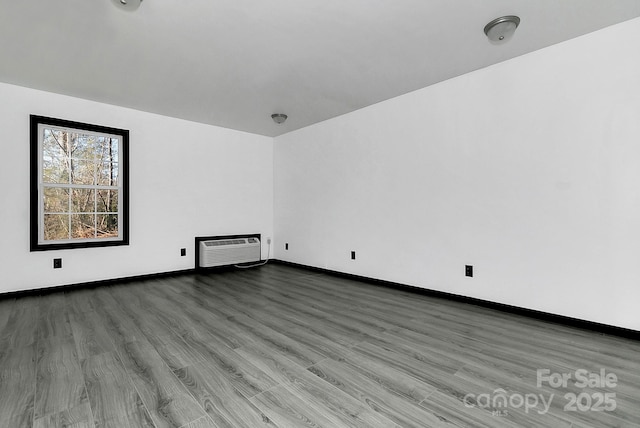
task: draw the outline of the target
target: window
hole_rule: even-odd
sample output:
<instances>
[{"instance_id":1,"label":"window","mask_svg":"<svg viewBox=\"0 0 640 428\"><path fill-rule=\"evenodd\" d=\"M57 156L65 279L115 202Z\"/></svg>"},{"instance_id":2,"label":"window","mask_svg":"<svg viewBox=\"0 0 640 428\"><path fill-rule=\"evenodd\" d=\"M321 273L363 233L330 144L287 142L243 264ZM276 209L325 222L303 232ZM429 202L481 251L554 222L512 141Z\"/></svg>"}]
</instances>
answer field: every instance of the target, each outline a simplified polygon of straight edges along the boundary
<instances>
[{"instance_id":1,"label":"window","mask_svg":"<svg viewBox=\"0 0 640 428\"><path fill-rule=\"evenodd\" d=\"M128 245L128 131L124 130L31 115L31 251L123 245Z\"/></svg>"}]
</instances>

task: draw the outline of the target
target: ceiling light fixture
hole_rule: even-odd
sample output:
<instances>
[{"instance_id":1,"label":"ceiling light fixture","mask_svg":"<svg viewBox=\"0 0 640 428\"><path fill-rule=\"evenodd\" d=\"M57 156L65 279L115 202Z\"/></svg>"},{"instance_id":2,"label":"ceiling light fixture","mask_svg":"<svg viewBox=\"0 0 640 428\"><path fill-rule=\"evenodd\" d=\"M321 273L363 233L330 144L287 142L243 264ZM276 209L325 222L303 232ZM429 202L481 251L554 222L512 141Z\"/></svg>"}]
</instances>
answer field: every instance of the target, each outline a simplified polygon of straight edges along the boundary
<instances>
[{"instance_id":1,"label":"ceiling light fixture","mask_svg":"<svg viewBox=\"0 0 640 428\"><path fill-rule=\"evenodd\" d=\"M485 26L484 31L486 35L492 44L502 44L509 40L512 36L520 23L520 17L511 15L494 19Z\"/></svg>"},{"instance_id":2,"label":"ceiling light fixture","mask_svg":"<svg viewBox=\"0 0 640 428\"><path fill-rule=\"evenodd\" d=\"M120 9L128 11L134 11L138 9L141 4L143 0L112 0L113 3Z\"/></svg>"},{"instance_id":3,"label":"ceiling light fixture","mask_svg":"<svg viewBox=\"0 0 640 428\"><path fill-rule=\"evenodd\" d=\"M274 113L276 114L272 114L271 117L275 123L280 125L286 121L288 117L286 114L278 113Z\"/></svg>"}]
</instances>

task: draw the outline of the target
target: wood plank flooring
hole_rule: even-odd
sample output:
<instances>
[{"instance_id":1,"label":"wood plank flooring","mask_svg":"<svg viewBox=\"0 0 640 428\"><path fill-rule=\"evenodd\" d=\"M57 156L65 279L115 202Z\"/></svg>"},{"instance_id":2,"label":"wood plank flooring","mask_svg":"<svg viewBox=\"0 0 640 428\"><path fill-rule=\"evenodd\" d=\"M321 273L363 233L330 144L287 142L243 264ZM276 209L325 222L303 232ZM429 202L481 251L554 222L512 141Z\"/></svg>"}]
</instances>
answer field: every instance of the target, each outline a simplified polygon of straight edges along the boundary
<instances>
[{"instance_id":1,"label":"wood plank flooring","mask_svg":"<svg viewBox=\"0 0 640 428\"><path fill-rule=\"evenodd\" d=\"M278 428L301 427L332 428L355 427L640 427L640 342L553 324L474 306L392 289L289 266L269 264L260 268L185 275L25 297L0 299L0 427L91 427ZM572 376L565 384L557 385L545 380L538 386L539 369L548 369L550 374ZM593 383L603 370L618 377L616 386ZM587 386L576 384L580 372L594 381Z\"/></svg>"}]
</instances>

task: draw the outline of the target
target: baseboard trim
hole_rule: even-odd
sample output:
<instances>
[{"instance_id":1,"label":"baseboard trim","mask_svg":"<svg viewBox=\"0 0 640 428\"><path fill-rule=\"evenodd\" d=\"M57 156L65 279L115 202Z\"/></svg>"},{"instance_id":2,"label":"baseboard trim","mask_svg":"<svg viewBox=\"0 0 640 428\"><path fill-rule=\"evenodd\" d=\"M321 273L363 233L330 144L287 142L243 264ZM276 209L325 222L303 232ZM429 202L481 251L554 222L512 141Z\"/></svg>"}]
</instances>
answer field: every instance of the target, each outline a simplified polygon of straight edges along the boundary
<instances>
[{"instance_id":1,"label":"baseboard trim","mask_svg":"<svg viewBox=\"0 0 640 428\"><path fill-rule=\"evenodd\" d=\"M640 341L640 331L555 314L460 295L369 277L277 259L268 259L269 263L285 265L361 281L380 286L402 290L424 295L465 303L528 317L561 325L574 327L603 334L627 338ZM195 268L109 279L34 289L13 291L0 294L0 299L45 295L57 292L111 285L192 274L198 274L233 269L232 265L210 268Z\"/></svg>"},{"instance_id":2,"label":"baseboard trim","mask_svg":"<svg viewBox=\"0 0 640 428\"><path fill-rule=\"evenodd\" d=\"M376 285L408 291L415 293L483 307L553 323L565 326L569 326L598 333L626 338L640 341L640 331L594 322L536 310L489 301L436 290L428 289L385 280L348 273L276 259L271 259L273 263L291 266L309 270L361 281Z\"/></svg>"},{"instance_id":3,"label":"baseboard trim","mask_svg":"<svg viewBox=\"0 0 640 428\"><path fill-rule=\"evenodd\" d=\"M223 266L189 268L180 270L138 275L78 283L23 290L19 290L0 293L0 299L15 298L20 297L44 295L62 291L68 291L85 288L95 288L101 286L120 284L130 282L179 276L189 274L198 274L227 271L237 269L235 265L225 265ZM266 261L261 259L259 262L252 262L237 265L241 266L253 263L262 263ZM248 267L260 267L260 265L255 266L245 266Z\"/></svg>"},{"instance_id":4,"label":"baseboard trim","mask_svg":"<svg viewBox=\"0 0 640 428\"><path fill-rule=\"evenodd\" d=\"M125 283L179 276L188 274L197 273L194 268L187 269L140 275L93 281L84 282L65 285L60 285L33 289L12 291L4 293L0 293L0 299L45 295L58 292L75 290L85 288L94 288L102 286L112 285Z\"/></svg>"}]
</instances>

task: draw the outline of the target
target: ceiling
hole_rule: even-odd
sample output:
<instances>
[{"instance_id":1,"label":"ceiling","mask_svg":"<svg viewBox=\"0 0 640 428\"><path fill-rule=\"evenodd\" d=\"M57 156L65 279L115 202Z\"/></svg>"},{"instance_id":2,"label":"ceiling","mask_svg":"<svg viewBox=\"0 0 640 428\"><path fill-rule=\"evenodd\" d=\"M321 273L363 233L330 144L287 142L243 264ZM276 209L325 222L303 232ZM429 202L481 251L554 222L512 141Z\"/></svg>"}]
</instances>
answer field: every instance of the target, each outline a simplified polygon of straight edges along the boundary
<instances>
[{"instance_id":1,"label":"ceiling","mask_svg":"<svg viewBox=\"0 0 640 428\"><path fill-rule=\"evenodd\" d=\"M136 12L119 10L111 0L17 1L2 0L0 7L0 81L273 137L505 60L640 16L640 0L629 0L296 0L145 0ZM512 40L501 46L490 44L482 31L485 25L496 17L514 14L522 21ZM290 118L282 125L276 125L269 116L277 112L286 113Z\"/></svg>"}]
</instances>

